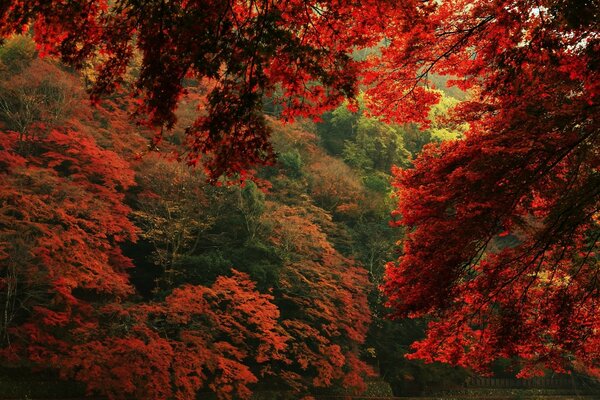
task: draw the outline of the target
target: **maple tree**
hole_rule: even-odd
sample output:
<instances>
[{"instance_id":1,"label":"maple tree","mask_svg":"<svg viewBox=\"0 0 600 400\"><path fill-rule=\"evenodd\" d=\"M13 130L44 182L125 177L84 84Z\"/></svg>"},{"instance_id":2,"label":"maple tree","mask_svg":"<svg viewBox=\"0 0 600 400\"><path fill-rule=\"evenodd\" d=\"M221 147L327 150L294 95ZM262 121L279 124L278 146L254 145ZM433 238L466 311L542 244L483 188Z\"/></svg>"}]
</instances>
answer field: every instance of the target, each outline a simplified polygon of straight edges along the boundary
<instances>
[{"instance_id":1,"label":"maple tree","mask_svg":"<svg viewBox=\"0 0 600 400\"><path fill-rule=\"evenodd\" d=\"M136 238L137 230L127 218L130 208L123 204L124 195L122 191L133 184L133 172L126 161L114 152L99 147L94 138L86 132L75 129L75 124L64 123L60 128L55 122L69 116L64 112L55 112L82 94L71 90L74 85L54 63L15 57L20 67L0 81L2 100L0 147L1 182L0 197L0 299L2 306L0 350L4 365L35 365L45 368L58 365L66 351L73 348L73 337L85 337L84 332L98 328L99 320L95 309L133 294L126 271L134 265L121 253L120 244ZM6 61L7 52L3 52L1 60Z\"/></svg>"},{"instance_id":2,"label":"maple tree","mask_svg":"<svg viewBox=\"0 0 600 400\"><path fill-rule=\"evenodd\" d=\"M289 206L280 206L270 211L269 216L274 226L271 239L284 255L284 265L279 274L280 278L278 289L283 314L281 324L289 336L288 349L290 365L280 367L279 375L298 391L308 387L330 387L334 381L341 381L344 388L352 388L360 392L365 389L364 377L374 374L372 370L357 354L358 346L364 342L370 321L366 292L368 284L366 273L362 268L353 266L352 261L345 258L335 250L318 224L319 211ZM268 204L272 209L274 204Z\"/></svg>"},{"instance_id":3,"label":"maple tree","mask_svg":"<svg viewBox=\"0 0 600 400\"><path fill-rule=\"evenodd\" d=\"M126 271L132 264L121 252L118 243L136 238L136 229L127 218L129 208L122 203L123 195L117 190L133 184L133 173L115 153L97 147L93 139L76 132L64 133L52 128L27 147L21 145L17 132L2 132L2 277L1 281L4 318L2 322L3 340L2 352L9 360L16 356L24 356L35 362L43 361L49 348L63 349L69 345L65 337L67 331L87 328L94 325L93 311L94 297L114 299L132 294ZM24 148L30 152L25 158L22 153Z\"/></svg>"},{"instance_id":4,"label":"maple tree","mask_svg":"<svg viewBox=\"0 0 600 400\"><path fill-rule=\"evenodd\" d=\"M445 1L437 4L423 3L411 24L392 27L390 46L382 49L381 76L372 78L384 80L370 99L393 120L407 117L398 93L405 93L407 99L418 98L420 105L434 100L423 85L431 71L455 76L454 83L471 91L471 97L454 109L454 122L470 124L462 140L427 146L415 162L414 169L395 170L399 224L408 228L399 262L388 264L385 291L396 316L431 316L427 337L415 344L413 357L448 362L485 371L493 359L519 357L524 364L520 376L543 374L544 367L563 372L571 368L573 359L591 371L598 368L600 345L598 312L600 295L597 247L598 233L598 62L598 4L570 1ZM413 118L423 109L418 104L407 116Z\"/></svg>"},{"instance_id":5,"label":"maple tree","mask_svg":"<svg viewBox=\"0 0 600 400\"><path fill-rule=\"evenodd\" d=\"M133 291L128 284L126 270L133 265L122 254L118 244L126 240L135 240L137 230L127 218L130 209L123 204L123 190L133 184L133 173L126 162L114 152L99 147L92 136L65 123L60 129L55 123L69 115L63 110L79 96L74 84L56 64L33 59L30 45L19 38L0 53L3 66L12 66L9 73L0 80L1 102L0 121L2 122L0 144L2 214L1 275L0 281L3 316L1 325L3 354L19 354L34 360L42 360L44 350L26 339L34 337L48 341L49 347L67 345L62 339L63 329L77 329L90 323L91 299L95 296L119 297L127 295Z\"/></svg>"},{"instance_id":6,"label":"maple tree","mask_svg":"<svg viewBox=\"0 0 600 400\"><path fill-rule=\"evenodd\" d=\"M104 394L115 399L128 398L191 399L202 389L208 389L216 393L219 399L249 398L251 392L248 386L257 382L259 377L268 367L267 361L285 359L286 339L277 323L279 313L272 296L259 293L247 275L234 270L229 277L221 276L210 286L185 285L174 290L163 301L143 304L110 304L100 310L106 322L97 329L83 332L84 342L75 344L55 361L65 377L73 377L86 383L89 391Z\"/></svg>"},{"instance_id":7,"label":"maple tree","mask_svg":"<svg viewBox=\"0 0 600 400\"><path fill-rule=\"evenodd\" d=\"M0 7L0 38L32 25L36 42L44 54L59 54L65 62L80 68L91 62L96 68L92 91L94 95L113 91L123 82L125 73L135 57L140 57L138 78L131 91L142 96L137 112L148 116L148 121L154 125L172 127L176 119L174 110L184 91L183 78L211 79L214 83L206 98L205 111L189 128L189 161L197 164L202 153L204 163L212 178L246 169L256 162L272 160L273 154L268 139L270 132L261 110L263 95L279 91L285 115L292 116L309 112L316 116L320 110L336 104L345 96L353 96L356 91L357 62L349 56L354 47L375 44L377 39L365 34L367 22L364 15L376 22L376 16L363 10L366 5L376 8L378 2L372 1L343 5L336 1L241 1L189 0L140 2L127 0L115 1L70 0L65 2L45 1L8 1Z\"/></svg>"}]
</instances>

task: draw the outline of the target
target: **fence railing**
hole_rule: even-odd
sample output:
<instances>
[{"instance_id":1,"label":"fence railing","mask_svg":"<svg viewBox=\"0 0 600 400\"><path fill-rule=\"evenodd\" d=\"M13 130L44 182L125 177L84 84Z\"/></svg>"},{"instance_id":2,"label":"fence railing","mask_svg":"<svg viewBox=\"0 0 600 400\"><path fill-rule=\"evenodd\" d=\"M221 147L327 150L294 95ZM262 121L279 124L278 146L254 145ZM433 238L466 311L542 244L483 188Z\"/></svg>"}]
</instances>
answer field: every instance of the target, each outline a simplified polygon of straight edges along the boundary
<instances>
[{"instance_id":1,"label":"fence railing","mask_svg":"<svg viewBox=\"0 0 600 400\"><path fill-rule=\"evenodd\" d=\"M562 376L560 377L536 377L528 379L508 378L499 378L477 377L471 378L466 384L467 387L474 388L531 388L554 389L566 389L580 386L580 383L576 378L568 376Z\"/></svg>"}]
</instances>

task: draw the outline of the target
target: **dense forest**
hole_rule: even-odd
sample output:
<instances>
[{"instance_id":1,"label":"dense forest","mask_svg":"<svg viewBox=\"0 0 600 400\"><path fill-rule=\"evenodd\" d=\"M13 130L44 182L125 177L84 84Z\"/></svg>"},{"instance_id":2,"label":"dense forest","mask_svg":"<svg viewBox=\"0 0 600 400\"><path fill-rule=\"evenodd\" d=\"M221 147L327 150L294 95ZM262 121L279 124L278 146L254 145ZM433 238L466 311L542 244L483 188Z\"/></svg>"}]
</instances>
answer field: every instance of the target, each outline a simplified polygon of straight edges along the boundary
<instances>
[{"instance_id":1,"label":"dense forest","mask_svg":"<svg viewBox=\"0 0 600 400\"><path fill-rule=\"evenodd\" d=\"M210 185L201 171L178 162L185 125L190 123L205 87L197 82L187 81L188 94L177 111L178 123L161 144L149 149L153 133L130 122L131 99L118 93L94 106L86 102L85 77L50 59L40 59L30 38L19 36L6 42L0 53L4 74L2 82L3 168L9 178L2 191L7 230L2 233L9 268L4 304L3 334L12 351L27 365L32 361L55 360L45 366L59 368L66 377L83 380L92 389L109 395L132 394L140 398L189 396L196 390L209 387L224 396L244 396L249 386L296 389L339 387L364 389L364 379L379 370L395 386L408 385L416 373L420 385L439 370L402 359L413 337L421 335L419 324L387 322L377 286L382 282L384 263L393 258L394 244L402 236L388 225L393 204L389 174L392 165L408 165L425 143L461 135L440 126L419 134L414 127L387 125L359 110L352 112L344 105L324 115L321 123L309 121L286 124L270 117L278 163L257 170L254 182ZM172 369L190 380L178 381L170 390ZM265 103L265 114L276 114L270 105ZM451 96L439 109L455 101Z\"/></svg>"},{"instance_id":2,"label":"dense forest","mask_svg":"<svg viewBox=\"0 0 600 400\"><path fill-rule=\"evenodd\" d=\"M484 1L308 1L64 1L10 1L0 5L0 178L0 375L56 378L79 383L87 395L113 399L244 399L268 392L267 398L306 399L322 396L414 396L460 388L480 376L523 378L572 375L594 389L600 374L600 270L598 259L600 179L598 110L600 50L600 6L594 0Z\"/></svg>"}]
</instances>

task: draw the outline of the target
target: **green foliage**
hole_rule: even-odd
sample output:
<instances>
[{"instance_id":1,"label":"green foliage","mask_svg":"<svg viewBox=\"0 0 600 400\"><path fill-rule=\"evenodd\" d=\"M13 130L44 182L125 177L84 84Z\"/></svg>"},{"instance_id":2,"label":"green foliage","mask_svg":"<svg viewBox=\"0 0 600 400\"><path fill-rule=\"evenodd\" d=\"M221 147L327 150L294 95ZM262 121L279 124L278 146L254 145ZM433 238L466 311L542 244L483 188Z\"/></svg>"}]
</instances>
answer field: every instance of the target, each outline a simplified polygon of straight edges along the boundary
<instances>
[{"instance_id":1,"label":"green foliage","mask_svg":"<svg viewBox=\"0 0 600 400\"><path fill-rule=\"evenodd\" d=\"M265 208L265 196L264 192L260 191L255 183L251 181L248 181L241 190L240 209L244 213L253 217L258 217L264 212Z\"/></svg>"},{"instance_id":2,"label":"green foliage","mask_svg":"<svg viewBox=\"0 0 600 400\"><path fill-rule=\"evenodd\" d=\"M406 148L414 159L422 150L424 146L432 141L431 133L430 130L420 130L416 124L407 124L403 126L403 137Z\"/></svg>"},{"instance_id":3,"label":"green foliage","mask_svg":"<svg viewBox=\"0 0 600 400\"><path fill-rule=\"evenodd\" d=\"M233 267L237 270L248 274L261 290L265 290L276 285L281 262L274 248L260 241L255 240L238 247L232 248L225 246L215 249L205 249L194 254L182 256L177 262L176 269L181 272L177 284L188 284L208 285L213 283L219 276L228 275Z\"/></svg>"},{"instance_id":4,"label":"green foliage","mask_svg":"<svg viewBox=\"0 0 600 400\"><path fill-rule=\"evenodd\" d=\"M322 116L323 122L317 125L317 130L323 146L329 154L339 156L343 153L346 141L351 140L355 134L355 126L358 119L358 115L349 111L346 105L342 105L333 111Z\"/></svg>"},{"instance_id":5,"label":"green foliage","mask_svg":"<svg viewBox=\"0 0 600 400\"><path fill-rule=\"evenodd\" d=\"M0 48L0 73L7 73L11 75L19 73L29 66L36 56L36 51L35 44L30 37L22 35L18 35L6 41Z\"/></svg>"},{"instance_id":6,"label":"green foliage","mask_svg":"<svg viewBox=\"0 0 600 400\"><path fill-rule=\"evenodd\" d=\"M339 107L332 112L324 116L323 121L317 128L322 144L330 154L343 157L347 164L363 173L378 171L389 174L392 166L406 166L410 164L411 154L405 147L403 135L405 130L400 126L387 124L374 117L366 116L363 102L359 100L360 108L358 112L351 112L346 104Z\"/></svg>"},{"instance_id":7,"label":"green foliage","mask_svg":"<svg viewBox=\"0 0 600 400\"><path fill-rule=\"evenodd\" d=\"M368 156L367 152L372 149L365 148L365 146L361 144L357 143L353 141L346 141L344 146L343 153L344 160L351 166L359 170L369 170L373 169L373 160Z\"/></svg>"},{"instance_id":8,"label":"green foliage","mask_svg":"<svg viewBox=\"0 0 600 400\"><path fill-rule=\"evenodd\" d=\"M303 164L302 157L297 149L293 149L293 150L285 152L280 155L278 159L281 164L284 168L290 178L297 179L303 176L302 170Z\"/></svg>"},{"instance_id":9,"label":"green foliage","mask_svg":"<svg viewBox=\"0 0 600 400\"><path fill-rule=\"evenodd\" d=\"M262 290L266 290L277 285L279 273L282 266L282 262L275 248L261 238L246 242L243 246L236 249L230 249L230 265L239 266L238 270L248 273L253 281L257 282L257 287Z\"/></svg>"},{"instance_id":10,"label":"green foliage","mask_svg":"<svg viewBox=\"0 0 600 400\"><path fill-rule=\"evenodd\" d=\"M447 117L451 113L453 108L461 102L457 98L451 97L442 91L438 91L441 95L439 103L432 107L429 114L429 118L432 124L431 128L425 133L430 135L431 140L440 142L460 139L468 127L465 125L458 125L452 124L447 121Z\"/></svg>"},{"instance_id":11,"label":"green foliage","mask_svg":"<svg viewBox=\"0 0 600 400\"><path fill-rule=\"evenodd\" d=\"M379 193L387 193L391 190L390 179L389 175L379 172L368 174L363 177L363 182L366 188L371 191Z\"/></svg>"},{"instance_id":12,"label":"green foliage","mask_svg":"<svg viewBox=\"0 0 600 400\"><path fill-rule=\"evenodd\" d=\"M361 116L358 121L356 135L353 140L347 142L343 154L346 161L351 165L359 169L366 171L374 170L389 173L393 165L400 166L408 166L410 161L410 155L404 146L404 141L402 135L402 131L399 127L385 124L377 119Z\"/></svg>"},{"instance_id":13,"label":"green foliage","mask_svg":"<svg viewBox=\"0 0 600 400\"><path fill-rule=\"evenodd\" d=\"M250 241L254 241L258 235L259 231L263 226L260 222L260 218L265 210L265 194L260 190L254 182L247 182L243 188L239 189L238 200L238 211L240 212L243 219L246 230L247 238Z\"/></svg>"},{"instance_id":14,"label":"green foliage","mask_svg":"<svg viewBox=\"0 0 600 400\"><path fill-rule=\"evenodd\" d=\"M203 251L198 254L194 254L182 256L177 262L176 268L182 272L182 281L186 283L202 285L206 285L211 284L220 276L228 274L232 267L232 263L230 258L225 256L221 249Z\"/></svg>"}]
</instances>

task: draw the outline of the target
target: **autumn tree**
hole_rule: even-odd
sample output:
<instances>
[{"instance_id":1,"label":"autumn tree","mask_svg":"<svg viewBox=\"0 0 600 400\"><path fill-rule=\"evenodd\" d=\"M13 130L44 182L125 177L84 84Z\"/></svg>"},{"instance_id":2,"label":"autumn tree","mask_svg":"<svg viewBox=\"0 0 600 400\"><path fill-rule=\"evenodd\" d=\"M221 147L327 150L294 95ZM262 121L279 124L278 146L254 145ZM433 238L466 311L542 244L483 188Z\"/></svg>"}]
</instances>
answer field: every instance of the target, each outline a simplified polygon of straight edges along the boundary
<instances>
[{"instance_id":1,"label":"autumn tree","mask_svg":"<svg viewBox=\"0 0 600 400\"><path fill-rule=\"evenodd\" d=\"M143 99L137 113L148 115L148 121L157 126L172 127L175 122L174 110L184 90L183 79L189 77L200 79L208 78L214 82L204 106L207 115L201 115L189 128L189 162L198 163L200 155L212 178L245 169L257 162L272 160L272 150L268 140L270 131L262 113L262 97L277 90L281 95L280 102L286 116L310 113L317 115L318 111L336 104L344 97L355 95L358 62L349 55L354 47L375 44L377 39L367 35L367 22L378 20L379 2L370 0L342 6L336 1L249 2L208 0L159 2L70 0L65 3L13 1L3 4L0 10L0 37L5 37L30 25L33 29L36 41L44 54L59 54L65 62L80 68L90 61L98 66L92 90L93 95L114 91L118 87L134 57L140 57L139 76L132 90Z\"/></svg>"},{"instance_id":2,"label":"autumn tree","mask_svg":"<svg viewBox=\"0 0 600 400\"><path fill-rule=\"evenodd\" d=\"M415 357L472 367L481 372L496 358L520 358L525 366L519 376L542 374L545 367L561 372L570 369L574 362L591 370L598 368L600 346L598 310L600 298L598 278L598 119L598 5L594 2L560 1L509 1L487 2L446 1L437 3L424 3L415 9L415 19L389 28L391 44L382 50L379 84L372 92L373 105L395 120L426 114L418 105L435 101L435 94L427 91L424 85L431 71L455 76L454 84L471 91L471 97L456 108L455 122L470 124L462 140L428 146L416 160L414 169L396 170L395 184L400 201L396 212L407 232L398 262L388 264L385 290L396 317L431 316L427 337L413 346ZM414 110L408 110L402 100L419 99Z\"/></svg>"},{"instance_id":3,"label":"autumn tree","mask_svg":"<svg viewBox=\"0 0 600 400\"><path fill-rule=\"evenodd\" d=\"M135 168L140 171L137 176L138 186L143 191L136 196L134 218L141 229L140 237L153 245L152 261L161 271L157 289L174 287L176 281L181 281L176 277L184 272L179 270L181 259L194 253L203 239L203 234L214 224L214 217L208 211L209 201L200 184L203 178L199 173L180 163L157 157L147 157Z\"/></svg>"},{"instance_id":4,"label":"autumn tree","mask_svg":"<svg viewBox=\"0 0 600 400\"><path fill-rule=\"evenodd\" d=\"M362 268L352 265L352 260L347 259L334 249L318 224L319 216L318 209L311 213L310 209L269 204L270 210L268 217L273 223L272 241L283 254L284 262L277 291L282 311L282 326L289 336L288 348L290 364L280 366L279 377L300 392L309 388L326 388L337 384L360 392L365 389L364 377L374 374L372 370L360 357L360 346L364 341L370 321L366 292L368 285L366 273Z\"/></svg>"},{"instance_id":5,"label":"autumn tree","mask_svg":"<svg viewBox=\"0 0 600 400\"><path fill-rule=\"evenodd\" d=\"M35 363L43 359L48 352L67 345L65 338L67 332L95 322L91 313L94 296L118 298L131 293L126 270L133 265L122 255L119 243L136 238L136 229L127 218L129 208L123 204L123 190L133 184L133 174L128 163L113 152L99 147L92 136L71 126L58 126L57 122L68 115L60 110L80 95L74 88L77 84L54 63L35 59L31 42L21 37L12 41L0 51L0 64L7 67L8 73L0 80L1 172L1 232L0 281L2 309L2 352L10 360L29 360ZM38 341L45 341L48 347L40 346Z\"/></svg>"},{"instance_id":6,"label":"autumn tree","mask_svg":"<svg viewBox=\"0 0 600 400\"><path fill-rule=\"evenodd\" d=\"M86 383L89 392L104 394L113 399L135 398L178 399L193 399L199 391L212 391L221 399L245 399L251 396L250 385L256 383L261 375L267 371L269 361L284 359L287 339L277 324L279 312L270 295L262 294L255 290L255 285L246 274L233 271L231 276L221 276L210 287L187 285L177 288L161 302L141 304L113 304L100 309L106 321L97 330L85 332L87 341L75 344L56 361L64 376L74 378Z\"/></svg>"},{"instance_id":7,"label":"autumn tree","mask_svg":"<svg viewBox=\"0 0 600 400\"><path fill-rule=\"evenodd\" d=\"M97 147L92 139L76 132L64 133L54 129L41 135L29 149L34 155L22 156L19 135L14 132L2 132L2 266L1 280L3 312L2 330L3 334L2 351L7 360L25 359L37 364L68 347L70 333L95 325L94 308L99 304L132 294L132 289L128 282L127 269L133 265L120 251L119 242L135 239L136 229L127 218L129 208L123 204L123 194L118 190L133 184L133 173L125 162L114 153Z\"/></svg>"}]
</instances>

